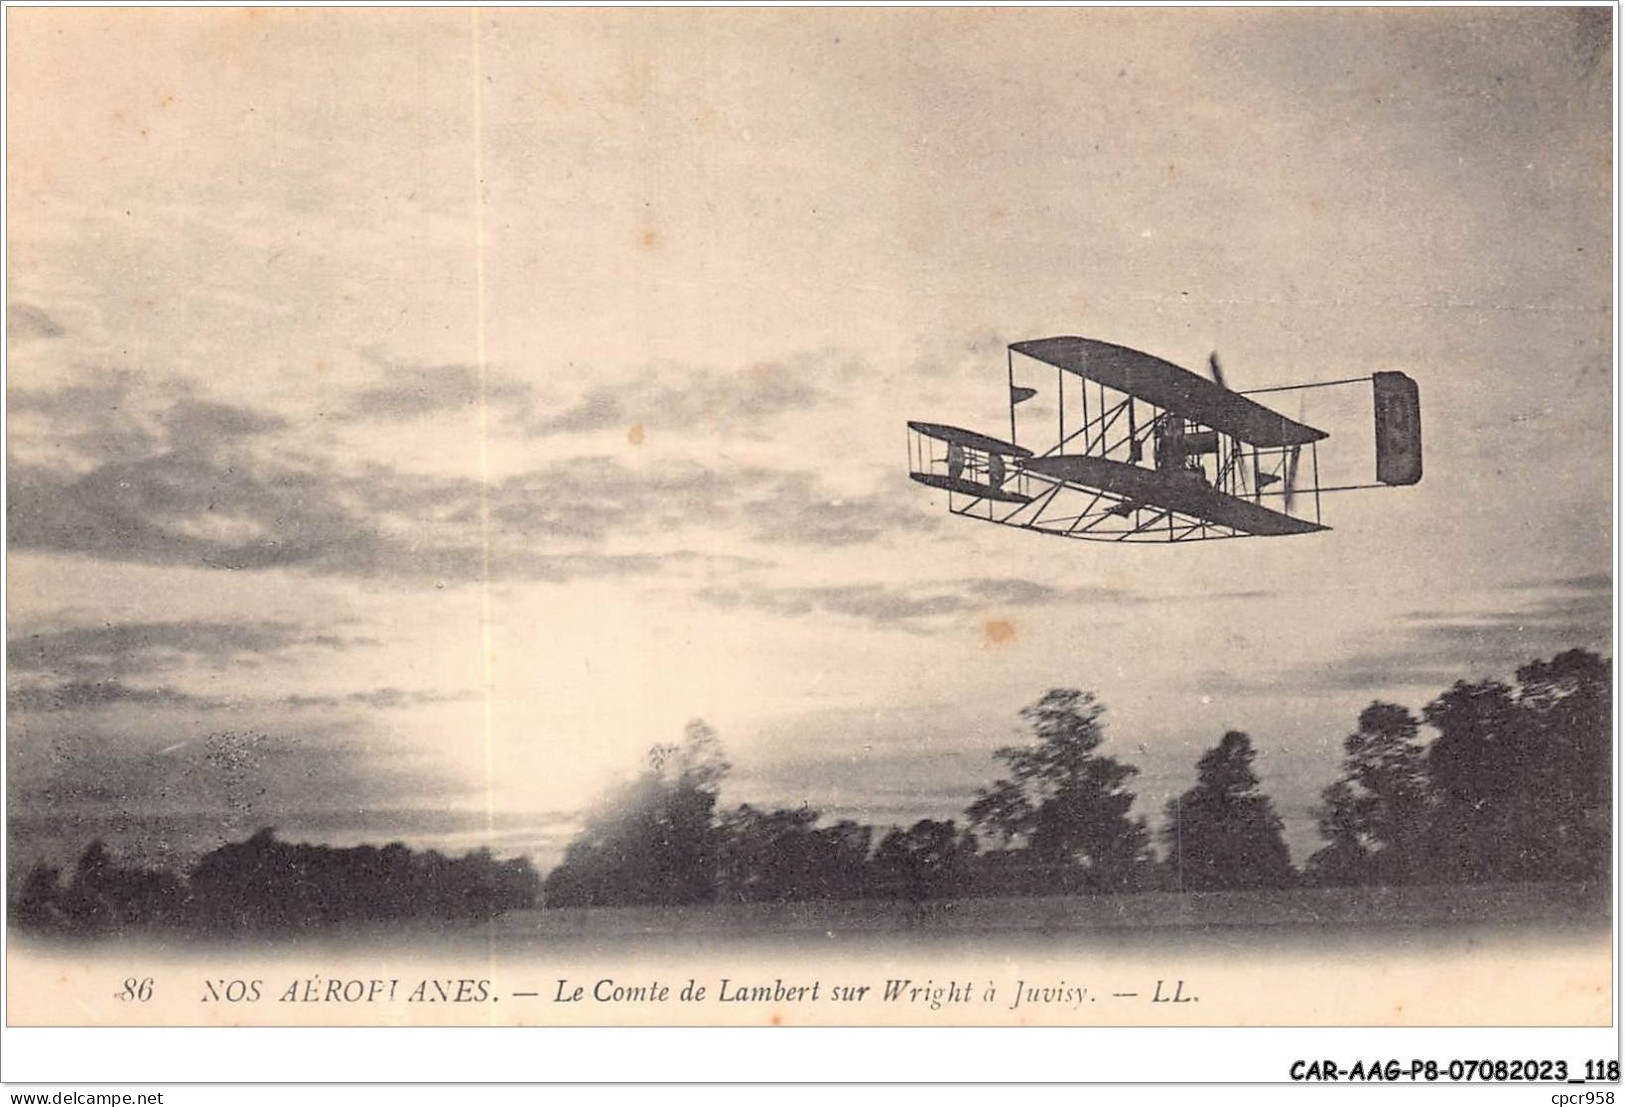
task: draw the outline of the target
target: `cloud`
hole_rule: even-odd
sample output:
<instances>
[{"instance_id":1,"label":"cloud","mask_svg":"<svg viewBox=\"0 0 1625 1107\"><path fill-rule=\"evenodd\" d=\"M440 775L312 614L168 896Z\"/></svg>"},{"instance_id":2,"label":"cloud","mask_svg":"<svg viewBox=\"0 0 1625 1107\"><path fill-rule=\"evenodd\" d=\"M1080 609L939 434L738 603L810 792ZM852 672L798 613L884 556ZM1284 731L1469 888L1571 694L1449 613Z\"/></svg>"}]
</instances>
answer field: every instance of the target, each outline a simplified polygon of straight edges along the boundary
<instances>
[{"instance_id":1,"label":"cloud","mask_svg":"<svg viewBox=\"0 0 1625 1107\"><path fill-rule=\"evenodd\" d=\"M1613 578L1611 574L1603 573L1595 573L1562 578L1550 582L1549 587L1566 592L1595 593L1611 597L1613 589ZM1506 586L1511 589L1526 592L1540 589L1548 586L1538 582L1525 582Z\"/></svg>"},{"instance_id":2,"label":"cloud","mask_svg":"<svg viewBox=\"0 0 1625 1107\"><path fill-rule=\"evenodd\" d=\"M17 396L14 406L45 420L29 437L33 445L67 442L77 456L67 465L52 448L10 459L7 511L12 548L73 552L113 561L249 570L287 567L351 577L416 577L459 583L481 577L558 581L656 572L706 555L685 546L708 543L718 528L731 528L760 543L803 546L851 545L879 540L890 532L936 527L939 521L904 509L882 491L837 495L815 474L747 465L724 467L675 458L634 467L607 456L556 460L483 487L476 479L407 473L371 462L335 469L275 448L288 421L273 413L186 395L157 412L138 411L131 377ZM604 548L628 536L666 546L625 553Z\"/></svg>"},{"instance_id":3,"label":"cloud","mask_svg":"<svg viewBox=\"0 0 1625 1107\"><path fill-rule=\"evenodd\" d=\"M1577 606L1557 605L1520 614L1436 623L1417 628L1416 641L1433 656L1459 665L1475 674L1508 672L1531 660L1575 647L1606 650L1611 640L1610 611L1602 608L1585 609Z\"/></svg>"},{"instance_id":4,"label":"cloud","mask_svg":"<svg viewBox=\"0 0 1625 1107\"><path fill-rule=\"evenodd\" d=\"M184 395L154 412L135 404L138 380L122 375L94 384L16 394L12 405L43 420L44 428L29 427L30 444L68 444L78 456L63 462L52 448L10 460L7 507L11 547L81 553L111 561L201 566L237 570L295 566L364 577L392 572L470 579L481 565L478 534L439 525L442 506L478 503L476 483L410 478L383 470L357 477L293 462L271 449L287 422L275 413ZM410 487L421 515L403 518L389 497L405 500L398 487Z\"/></svg>"},{"instance_id":5,"label":"cloud","mask_svg":"<svg viewBox=\"0 0 1625 1107\"><path fill-rule=\"evenodd\" d=\"M1524 600L1508 609L1446 613L1437 611L1413 614L1406 619L1412 640L1441 659L1482 669L1509 670L1540 655L1576 646L1605 650L1611 642L1613 623L1612 578L1605 574L1592 574L1521 587Z\"/></svg>"},{"instance_id":6,"label":"cloud","mask_svg":"<svg viewBox=\"0 0 1625 1107\"><path fill-rule=\"evenodd\" d=\"M363 645L377 645L375 639L311 632L291 624L267 621L234 623L197 621L116 624L20 634L7 641L9 679L7 703L14 712L32 714L98 711L111 708L172 709L199 712L229 711L278 717L280 711L318 709L341 712L392 710L474 698L473 691L407 690L392 686L359 690L341 694L263 696L251 694L226 696L206 695L140 678L180 672L198 664L219 671L252 659L320 651L340 651Z\"/></svg>"},{"instance_id":7,"label":"cloud","mask_svg":"<svg viewBox=\"0 0 1625 1107\"><path fill-rule=\"evenodd\" d=\"M393 710L439 703L466 701L478 697L474 691L445 692L403 689L391 686L336 695L291 694L271 701L250 696L228 698L199 695L168 686L145 687L133 686L116 679L69 681L52 685L29 684L8 689L7 703L12 711L34 713L84 711L127 705L209 711L272 706L296 710L364 708L370 710Z\"/></svg>"},{"instance_id":8,"label":"cloud","mask_svg":"<svg viewBox=\"0 0 1625 1107\"><path fill-rule=\"evenodd\" d=\"M336 496L333 487L314 473L221 456L212 451L168 452L137 460L107 462L83 474L66 474L13 460L8 483L10 540L13 547L82 553L114 561L187 564L227 569L250 569L306 564L346 554L359 562L378 557L377 540Z\"/></svg>"},{"instance_id":9,"label":"cloud","mask_svg":"<svg viewBox=\"0 0 1625 1107\"><path fill-rule=\"evenodd\" d=\"M67 446L72 456L66 460L88 463L115 458L147 457L163 445L162 428L154 420L142 419L132 409L131 399L136 381L131 373L111 373L92 383L69 385L51 390L8 388L7 405L12 421L9 428L11 449L18 450L20 441L36 440L60 463L62 449Z\"/></svg>"},{"instance_id":10,"label":"cloud","mask_svg":"<svg viewBox=\"0 0 1625 1107\"><path fill-rule=\"evenodd\" d=\"M854 545L878 540L889 533L937 528L939 519L910 510L903 499L882 493L838 494L814 474L746 465L720 469L684 459L634 470L603 456L561 462L507 479L493 486L490 496L492 520L512 538L563 537L596 541L614 534L668 533L688 527L736 527L761 543L797 546Z\"/></svg>"},{"instance_id":11,"label":"cloud","mask_svg":"<svg viewBox=\"0 0 1625 1107\"><path fill-rule=\"evenodd\" d=\"M733 570L761 567L763 563L752 559L714 554L690 550L677 550L659 554L532 554L518 559L526 578L554 583L562 583L574 580L650 575L689 567L710 568L724 567Z\"/></svg>"},{"instance_id":12,"label":"cloud","mask_svg":"<svg viewBox=\"0 0 1625 1107\"><path fill-rule=\"evenodd\" d=\"M317 708L335 708L359 706L379 710L395 709L437 703L463 701L475 698L479 693L471 691L452 692L410 691L394 687L384 687L340 695L314 695L292 694L278 701L281 705L296 709Z\"/></svg>"},{"instance_id":13,"label":"cloud","mask_svg":"<svg viewBox=\"0 0 1625 1107\"><path fill-rule=\"evenodd\" d=\"M27 686L8 689L7 706L14 711L35 713L90 710L128 704L150 707L179 708L215 708L222 705L222 700L198 696L168 687L146 688L132 687L116 680L72 681L53 686Z\"/></svg>"},{"instance_id":14,"label":"cloud","mask_svg":"<svg viewBox=\"0 0 1625 1107\"><path fill-rule=\"evenodd\" d=\"M26 417L12 429L12 449L26 451L31 446L59 469L65 463L82 469L100 464L143 461L166 453L212 456L253 447L257 440L287 427L287 420L274 413L198 397L187 382L164 381L160 389L166 395L180 394L158 410L142 402L142 396L159 391L161 386L139 374L115 371L90 382L49 389L12 389L7 393L10 413Z\"/></svg>"},{"instance_id":15,"label":"cloud","mask_svg":"<svg viewBox=\"0 0 1625 1107\"><path fill-rule=\"evenodd\" d=\"M1519 666L1576 647L1606 651L1612 640L1611 578L1595 574L1522 589L1526 600L1512 609L1453 612L1430 610L1409 613L1400 619L1400 642L1386 649L1358 651L1337 662L1302 666L1257 678L1211 670L1193 678L1192 685L1212 694L1279 694L1285 691L1308 695L1355 692L1375 695L1386 690L1423 689L1430 695L1442 692L1457 681L1490 678L1510 679Z\"/></svg>"},{"instance_id":16,"label":"cloud","mask_svg":"<svg viewBox=\"0 0 1625 1107\"><path fill-rule=\"evenodd\" d=\"M534 400L531 386L487 370L483 384L477 367L465 364L419 365L383 362L380 382L359 390L336 417L344 421L406 421L464 409L475 409L481 402L504 411L509 417L522 420L529 418Z\"/></svg>"},{"instance_id":17,"label":"cloud","mask_svg":"<svg viewBox=\"0 0 1625 1107\"><path fill-rule=\"evenodd\" d=\"M723 519L736 515L739 480L698 471L638 478L613 465L601 468L595 481L564 466L506 479L489 494L492 528L489 547L482 543L478 482L375 474L367 479L335 477L242 457L231 460L201 452L103 464L80 476L13 462L9 474L8 518L12 548L82 553L107 560L242 570L289 568L352 577L413 577L460 583L478 579L487 568L493 577L557 581L652 572L708 556L690 549L621 553L566 547L601 542L614 534L649 534L702 520L710 510Z\"/></svg>"},{"instance_id":18,"label":"cloud","mask_svg":"<svg viewBox=\"0 0 1625 1107\"><path fill-rule=\"evenodd\" d=\"M7 702L14 711L33 713L88 711L124 705L206 711L276 708L391 709L469 698L470 692L409 691L394 687L361 690L341 695L294 695L273 699L248 695L223 697L200 694L139 678L178 673L197 665L217 670L268 657L340 651L377 642L371 638L313 632L289 623L266 621L233 622L179 621L109 624L16 634L7 641L7 661L11 681Z\"/></svg>"},{"instance_id":19,"label":"cloud","mask_svg":"<svg viewBox=\"0 0 1625 1107\"><path fill-rule=\"evenodd\" d=\"M30 304L14 302L8 305L7 318L7 338L14 342L36 339L47 339L61 337L65 332L64 328L43 310Z\"/></svg>"},{"instance_id":20,"label":"cloud","mask_svg":"<svg viewBox=\"0 0 1625 1107\"><path fill-rule=\"evenodd\" d=\"M575 404L563 411L533 420L526 429L533 435L586 432L640 425L651 428L713 433L738 433L751 438L765 436L761 423L782 414L813 409L833 400L833 394L813 377L833 372L821 357L808 356L783 363L761 362L745 370L728 372L708 369L648 370L629 383L591 386ZM836 374L850 371L836 367Z\"/></svg>"},{"instance_id":21,"label":"cloud","mask_svg":"<svg viewBox=\"0 0 1625 1107\"><path fill-rule=\"evenodd\" d=\"M175 450L208 449L230 445L240 440L264 435L284 428L288 425L287 420L278 415L237 405L185 397L170 407L163 417L163 425Z\"/></svg>"},{"instance_id":22,"label":"cloud","mask_svg":"<svg viewBox=\"0 0 1625 1107\"><path fill-rule=\"evenodd\" d=\"M1390 690L1418 688L1441 692L1466 674L1444 665L1421 663L1412 655L1397 652L1392 655L1360 655L1324 665L1304 666L1267 676L1210 671L1193 678L1192 683L1206 694L1238 696L1291 695L1317 696L1346 693L1374 695Z\"/></svg>"},{"instance_id":23,"label":"cloud","mask_svg":"<svg viewBox=\"0 0 1625 1107\"><path fill-rule=\"evenodd\" d=\"M768 479L740 510L753 538L764 543L803 546L849 546L878 541L890 533L936 531L942 526L942 517L925 514L901 496L879 492L857 495L836 495L814 474L798 471L779 473Z\"/></svg>"},{"instance_id":24,"label":"cloud","mask_svg":"<svg viewBox=\"0 0 1625 1107\"><path fill-rule=\"evenodd\" d=\"M665 532L704 521L710 524L735 514L741 501L761 497L772 485L776 476L770 471L750 467L719 471L695 462L676 460L636 471L607 457L591 457L559 462L503 480L491 487L490 518L504 533L518 540L569 538L596 541L615 533Z\"/></svg>"},{"instance_id":25,"label":"cloud","mask_svg":"<svg viewBox=\"0 0 1625 1107\"><path fill-rule=\"evenodd\" d=\"M17 816L62 827L108 818L128 821L158 835L176 832L179 824L196 821L211 835L242 834L309 810L324 797L343 796L350 811L398 808L414 802L467 798L467 785L451 780L434 758L408 755L345 728L304 724L298 736L254 731L222 730L149 749L133 749L94 717L54 737L49 758L37 758L22 772L14 766L7 782L11 809ZM45 733L31 736L33 746L41 746Z\"/></svg>"},{"instance_id":26,"label":"cloud","mask_svg":"<svg viewBox=\"0 0 1625 1107\"><path fill-rule=\"evenodd\" d=\"M865 584L814 586L776 586L746 585L702 588L695 595L703 602L724 610L753 610L783 617L798 617L815 613L830 614L867 622L876 627L921 631L930 629L931 622L962 614L998 608L1094 603L1128 604L1143 602L1131 593L1104 587L1060 588L1017 578L974 578L955 581L903 584Z\"/></svg>"},{"instance_id":27,"label":"cloud","mask_svg":"<svg viewBox=\"0 0 1625 1107\"><path fill-rule=\"evenodd\" d=\"M657 429L764 437L760 424L783 414L812 409L831 401L828 380L851 381L856 367L824 355L806 355L783 362L761 362L739 371L670 366L647 369L625 382L588 384L572 404L541 411L537 389L510 370L485 369L483 384L478 366L461 363L424 365L399 362L374 351L365 356L379 369L378 381L357 391L334 417L345 422L401 422L477 407L482 399L518 431L532 437L626 429L635 424Z\"/></svg>"},{"instance_id":28,"label":"cloud","mask_svg":"<svg viewBox=\"0 0 1625 1107\"><path fill-rule=\"evenodd\" d=\"M263 656L303 648L342 649L352 641L330 634L317 634L285 622L245 622L175 621L113 624L18 634L7 640L7 661L12 673L49 673L79 681L102 681L132 675L169 671L189 663L200 663L223 669L247 656Z\"/></svg>"}]
</instances>

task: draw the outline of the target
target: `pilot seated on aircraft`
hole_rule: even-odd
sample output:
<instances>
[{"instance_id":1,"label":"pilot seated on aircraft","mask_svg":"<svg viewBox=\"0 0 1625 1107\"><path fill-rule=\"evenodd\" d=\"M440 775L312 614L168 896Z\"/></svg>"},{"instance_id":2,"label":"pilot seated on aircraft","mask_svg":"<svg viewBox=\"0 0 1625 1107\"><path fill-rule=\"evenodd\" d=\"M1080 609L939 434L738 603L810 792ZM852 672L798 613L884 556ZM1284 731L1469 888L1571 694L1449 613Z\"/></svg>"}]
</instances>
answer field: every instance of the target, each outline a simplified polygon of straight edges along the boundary
<instances>
[{"instance_id":1,"label":"pilot seated on aircraft","mask_svg":"<svg viewBox=\"0 0 1625 1107\"><path fill-rule=\"evenodd\" d=\"M1198 481L1206 486L1212 484L1200 459L1202 454L1217 451L1216 437L1210 432L1187 433L1182 419L1167 419L1157 426L1154 444L1154 459L1156 469L1172 478L1188 481Z\"/></svg>"}]
</instances>

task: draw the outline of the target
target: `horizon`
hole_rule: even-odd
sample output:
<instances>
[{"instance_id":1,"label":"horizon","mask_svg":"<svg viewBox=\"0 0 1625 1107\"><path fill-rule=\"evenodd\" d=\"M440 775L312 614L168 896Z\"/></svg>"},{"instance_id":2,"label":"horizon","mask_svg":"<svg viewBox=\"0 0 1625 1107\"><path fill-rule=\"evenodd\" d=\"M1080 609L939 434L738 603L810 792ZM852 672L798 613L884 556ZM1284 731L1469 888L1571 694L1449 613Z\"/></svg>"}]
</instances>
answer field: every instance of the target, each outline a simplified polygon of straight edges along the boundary
<instances>
[{"instance_id":1,"label":"horizon","mask_svg":"<svg viewBox=\"0 0 1625 1107\"><path fill-rule=\"evenodd\" d=\"M231 840L240 842L269 829L284 843L341 847L397 845L456 856L488 848L498 860L511 857L529 860L544 877L563 860L563 852L589 812L616 787L647 771L647 763L628 768L602 794L575 812L552 813L554 833L541 838L523 813L506 813L500 818L482 818L479 813L392 811L295 811ZM34 848L35 853L12 849L8 888L41 863L69 871L77 857L93 842L124 844L124 851L112 850L117 860L184 871L206 852L227 843L213 828L182 829L186 820L171 818L154 821L169 832L162 849L155 854L116 822L74 830L90 834L77 841L55 819L16 819L13 842ZM896 821L867 821L873 809L827 810L805 800L788 808L812 807L818 813L817 826L828 826L846 818L874 829L877 843L890 830L904 830L921 819L951 822L973 832L963 809L947 812L925 812ZM1328 842L1314 825L1314 808L1310 809L1308 826L1283 820L1283 833L1295 868L1302 871L1310 855ZM1161 803L1150 809L1134 785L1140 775L1132 760L1115 756L1136 769L1127 786L1136 799L1130 814L1146 819L1158 864L1167 862L1157 834L1166 821ZM734 794L723 774L715 812L721 816L746 804L760 811L785 808ZM1422 718L1422 705L1411 711L1420 725L1419 744L1425 751L1435 739L1435 728ZM368 827L410 827L389 841L368 833ZM1115 757L1109 740L1110 712L1101 718L1109 738L1101 746L1101 756ZM1516 688L1513 675L1478 677ZM1024 733L1013 733L1010 742L1024 745ZM986 852L991 849L985 835L977 835ZM991 749L988 758L995 774L999 771ZM1261 781L1260 793L1276 807ZM1196 783L1196 765L1191 765L1190 784ZM718 736L724 759L728 743ZM1611 656L1599 655L1611 666Z\"/></svg>"}]
</instances>

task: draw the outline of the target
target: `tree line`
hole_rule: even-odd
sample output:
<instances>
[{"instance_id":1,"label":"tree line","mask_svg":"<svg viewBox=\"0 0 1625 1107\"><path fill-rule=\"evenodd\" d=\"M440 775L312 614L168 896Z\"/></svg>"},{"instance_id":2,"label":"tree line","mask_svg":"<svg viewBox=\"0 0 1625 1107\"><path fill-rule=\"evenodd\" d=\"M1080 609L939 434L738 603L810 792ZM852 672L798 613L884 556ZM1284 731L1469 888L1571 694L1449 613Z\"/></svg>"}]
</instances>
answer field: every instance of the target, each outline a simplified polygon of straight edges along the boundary
<instances>
[{"instance_id":1,"label":"tree line","mask_svg":"<svg viewBox=\"0 0 1625 1107\"><path fill-rule=\"evenodd\" d=\"M1252 768L1255 753L1247 735L1232 731L1200 759L1196 786L1168 803L1168 825L1161 835L1167 860L1159 864L1145 818L1130 816L1135 797L1127 786L1137 769L1102 753L1104 708L1087 692L1056 688L1022 711L1033 740L994 751L1008 771L966 808L965 821L927 819L877 835L875 828L848 821L819 826L819 812L810 808L763 810L748 804L717 812L718 786L728 769L714 731L701 722L691 723L681 745L657 747L639 777L606 796L544 883L544 901L551 906L772 902L869 898L917 901L972 896L1103 893L1169 888L1281 888L1298 883L1278 819Z\"/></svg>"},{"instance_id":2,"label":"tree line","mask_svg":"<svg viewBox=\"0 0 1625 1107\"><path fill-rule=\"evenodd\" d=\"M1370 703L1343 743L1342 775L1323 791L1315 817L1324 846L1295 868L1277 812L1254 771L1255 749L1247 734L1230 730L1197 759L1195 785L1166 802L1155 832L1134 810L1136 767L1103 752L1105 709L1090 692L1055 688L1021 711L1027 741L994 750L1003 772L955 819L929 819L883 831L845 819L825 826L813 808L718 807L728 765L716 733L702 721L689 724L680 742L653 747L636 776L602 796L544 882L527 859L499 861L483 850L458 859L396 845L346 848L282 843L269 829L206 854L186 875L120 866L99 842L86 849L70 879L41 864L27 877L12 910L20 923L91 932L137 922L169 922L216 929L277 928L401 918L479 919L521 907L774 902L865 899L920 901L975 896L1272 889L1309 885L1606 881L1611 873L1611 663L1593 652L1572 650L1520 667L1514 684L1459 681L1416 713L1393 703Z\"/></svg>"},{"instance_id":3,"label":"tree line","mask_svg":"<svg viewBox=\"0 0 1625 1107\"><path fill-rule=\"evenodd\" d=\"M1090 692L1055 688L1021 711L1029 740L993 752L1005 771L964 810L964 821L927 819L883 833L847 820L824 826L812 808L717 810L720 783L729 769L714 733L702 722L691 723L681 744L656 747L640 775L604 798L543 885L547 905L669 904L875 898L920 900L969 896L1268 889L1338 885L1608 880L1611 869L1611 663L1593 652L1574 649L1519 668L1516 683L1459 681L1415 714L1399 704L1372 702L1343 743L1342 775L1323 792L1315 818L1325 844L1299 869L1293 865L1280 818L1254 771L1255 749L1247 734L1231 730L1197 759L1195 785L1167 802L1155 834L1143 816L1133 816L1135 766L1103 753L1105 709Z\"/></svg>"},{"instance_id":4,"label":"tree line","mask_svg":"<svg viewBox=\"0 0 1625 1107\"><path fill-rule=\"evenodd\" d=\"M81 853L70 877L40 862L30 871L11 909L11 917L25 926L71 934L95 934L154 924L214 931L280 931L353 922L410 919L483 920L510 909L533 906L542 881L528 858L497 860L483 848L454 859L432 850L419 852L400 844L343 848L278 841L272 828L264 828L245 841L226 844L204 855L184 876L169 871L121 864L98 839Z\"/></svg>"}]
</instances>

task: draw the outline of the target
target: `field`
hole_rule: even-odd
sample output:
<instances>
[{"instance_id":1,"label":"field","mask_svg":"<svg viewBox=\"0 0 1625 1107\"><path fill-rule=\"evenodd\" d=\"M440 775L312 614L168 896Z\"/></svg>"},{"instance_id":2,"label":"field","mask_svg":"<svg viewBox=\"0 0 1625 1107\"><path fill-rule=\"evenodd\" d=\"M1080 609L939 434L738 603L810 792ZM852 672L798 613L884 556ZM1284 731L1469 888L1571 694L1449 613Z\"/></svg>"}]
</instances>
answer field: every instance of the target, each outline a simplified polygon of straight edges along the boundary
<instances>
[{"instance_id":1,"label":"field","mask_svg":"<svg viewBox=\"0 0 1625 1107\"><path fill-rule=\"evenodd\" d=\"M883 901L820 903L545 909L510 912L494 920L481 935L504 947L579 945L636 947L640 944L722 946L812 939L823 943L897 938L905 941L985 946L989 941L1035 939L1081 945L1178 944L1188 940L1317 942L1347 940L1365 941L1382 934L1447 935L1481 931L1607 933L1609 921L1610 890L1586 885L1528 885L1473 887L1339 888L1257 892L1151 893L1122 895L969 899L917 904Z\"/></svg>"},{"instance_id":2,"label":"field","mask_svg":"<svg viewBox=\"0 0 1625 1107\"><path fill-rule=\"evenodd\" d=\"M1608 936L1611 889L1595 885L1521 884L1488 886L1437 886L959 899L918 903L882 900L535 909L508 911L485 923L410 920L384 923L351 923L287 933L188 935L184 944L263 948L427 945L446 950L475 946L513 952L617 949L707 950L803 943L860 945L897 944L978 948L1035 941L1081 948L1194 945L1363 943L1403 936L1412 941L1461 941L1475 934ZM174 947L176 932L153 929L94 939L90 942Z\"/></svg>"}]
</instances>

